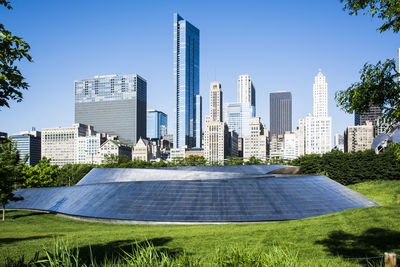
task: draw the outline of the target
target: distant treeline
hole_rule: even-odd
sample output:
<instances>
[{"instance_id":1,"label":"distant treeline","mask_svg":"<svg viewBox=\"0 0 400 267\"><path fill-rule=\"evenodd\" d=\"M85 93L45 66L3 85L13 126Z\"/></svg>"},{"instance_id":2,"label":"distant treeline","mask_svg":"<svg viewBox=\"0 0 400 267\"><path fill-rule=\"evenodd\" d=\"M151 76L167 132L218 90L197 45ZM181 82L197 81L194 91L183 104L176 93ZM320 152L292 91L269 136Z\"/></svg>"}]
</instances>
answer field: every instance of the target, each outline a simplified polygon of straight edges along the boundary
<instances>
[{"instance_id":1,"label":"distant treeline","mask_svg":"<svg viewBox=\"0 0 400 267\"><path fill-rule=\"evenodd\" d=\"M394 147L392 147L379 154L375 154L374 150L368 150L361 152L346 153L336 150L322 155L312 154L303 156L291 161L289 164L299 166L301 174L320 174L325 175L334 180L342 184L347 185L357 183L368 180L400 180L400 163Z\"/></svg>"}]
</instances>

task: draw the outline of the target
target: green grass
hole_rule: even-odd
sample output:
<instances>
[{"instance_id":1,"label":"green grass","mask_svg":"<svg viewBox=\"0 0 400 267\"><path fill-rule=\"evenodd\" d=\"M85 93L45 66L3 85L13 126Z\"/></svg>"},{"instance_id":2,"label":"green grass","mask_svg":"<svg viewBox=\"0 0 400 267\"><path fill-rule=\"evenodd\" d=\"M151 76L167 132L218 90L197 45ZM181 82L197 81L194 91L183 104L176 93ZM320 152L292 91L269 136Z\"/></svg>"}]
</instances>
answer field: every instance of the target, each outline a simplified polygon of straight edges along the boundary
<instances>
[{"instance_id":1,"label":"green grass","mask_svg":"<svg viewBox=\"0 0 400 267\"><path fill-rule=\"evenodd\" d=\"M366 263L353 260L344 260L348 258L358 258L380 256L385 252L394 252L400 255L400 181L376 181L357 184L349 187L374 200L383 206L349 210L333 214L300 220L277 222L246 224L206 225L123 225L85 222L43 213L24 211L7 211L5 223L0 223L0 265L7 256L16 259L24 255L26 261L32 259L36 252L40 252L39 257L44 257L43 247L52 248L55 238L66 240L73 246L79 248L80 256L89 255L89 246L96 260L101 262L105 256L118 255L123 250L130 251L139 244L146 244L145 239L159 250L173 257L184 254L199 259L198 262L206 264L216 257L216 252L227 249L246 251L269 251L276 248L287 249L297 254L297 260L304 266L310 265L325 266L329 263L339 266L345 264Z\"/></svg>"}]
</instances>

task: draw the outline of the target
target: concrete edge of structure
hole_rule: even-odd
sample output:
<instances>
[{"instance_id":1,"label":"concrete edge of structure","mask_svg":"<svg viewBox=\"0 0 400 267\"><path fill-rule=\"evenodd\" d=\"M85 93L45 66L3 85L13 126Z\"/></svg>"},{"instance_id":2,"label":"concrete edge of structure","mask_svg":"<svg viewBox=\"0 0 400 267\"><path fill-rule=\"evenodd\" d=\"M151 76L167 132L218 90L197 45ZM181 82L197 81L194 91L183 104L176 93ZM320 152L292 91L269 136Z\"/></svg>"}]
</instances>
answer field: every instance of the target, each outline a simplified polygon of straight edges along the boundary
<instances>
[{"instance_id":1,"label":"concrete edge of structure","mask_svg":"<svg viewBox=\"0 0 400 267\"><path fill-rule=\"evenodd\" d=\"M291 167L277 169L269 172L266 174L299 174L300 170L300 167L295 166L291 166Z\"/></svg>"}]
</instances>

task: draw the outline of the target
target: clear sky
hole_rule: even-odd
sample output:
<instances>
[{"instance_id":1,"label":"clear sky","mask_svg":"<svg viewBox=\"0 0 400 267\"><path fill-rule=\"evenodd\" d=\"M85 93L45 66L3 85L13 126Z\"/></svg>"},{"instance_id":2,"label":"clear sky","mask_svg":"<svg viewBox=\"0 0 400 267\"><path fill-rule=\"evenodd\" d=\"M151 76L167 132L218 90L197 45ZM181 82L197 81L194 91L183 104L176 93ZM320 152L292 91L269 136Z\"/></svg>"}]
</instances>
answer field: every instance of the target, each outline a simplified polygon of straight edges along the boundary
<instances>
[{"instance_id":1,"label":"clear sky","mask_svg":"<svg viewBox=\"0 0 400 267\"><path fill-rule=\"evenodd\" d=\"M93 0L81 1L19 0L10 2L14 8L10 11L0 6L0 23L30 44L34 63L20 63L22 72L30 86L21 103L12 103L10 109L4 107L0 112L0 130L12 134L35 127L36 129L71 125L74 121L74 80L109 74L139 74L148 81L148 108L164 111L169 117L169 133L174 133L175 93L173 79L173 13L178 13L200 29L200 92L203 97L203 117L209 113L209 84L216 79L222 83L224 102L236 102L236 82L240 74L249 74L255 83L257 112L269 130L269 93L282 90L291 91L293 99L293 128L297 127L298 119L312 112L312 86L319 67L327 78L329 97L329 114L332 118L332 134L341 133L354 122L353 115L345 113L335 106L334 92L346 88L359 79L359 71L365 62L375 63L386 58L395 58L400 35L391 32L379 33L376 29L381 21L367 16L348 16L339 0L236 1L232 0L173 1L107 1Z\"/></svg>"}]
</instances>

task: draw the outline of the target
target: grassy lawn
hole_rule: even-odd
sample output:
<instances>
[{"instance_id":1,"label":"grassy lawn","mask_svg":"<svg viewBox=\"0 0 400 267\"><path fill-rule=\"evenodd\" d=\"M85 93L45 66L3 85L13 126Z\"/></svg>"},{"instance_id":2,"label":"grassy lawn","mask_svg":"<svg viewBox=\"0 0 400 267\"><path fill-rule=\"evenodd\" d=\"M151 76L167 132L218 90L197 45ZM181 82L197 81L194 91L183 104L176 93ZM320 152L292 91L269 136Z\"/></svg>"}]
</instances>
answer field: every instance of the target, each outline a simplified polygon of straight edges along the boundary
<instances>
[{"instance_id":1,"label":"grassy lawn","mask_svg":"<svg viewBox=\"0 0 400 267\"><path fill-rule=\"evenodd\" d=\"M381 256L385 252L394 252L400 255L400 181L374 181L353 185L348 187L378 202L383 206L369 208L349 210L342 212L313 218L291 221L245 224L207 225L124 225L84 222L65 218L49 214L25 211L6 211L6 221L0 224L0 265L7 256L17 258L24 255L26 261L34 257L35 252L42 250L43 246L51 247L56 237L66 240L72 245L80 248L81 254L85 254L90 246L95 256L99 259L114 252L119 252L123 249L129 251L135 243L147 240L156 247L172 254L180 254L184 253L198 258L205 263L218 249L232 247L263 250L267 250L274 246L291 249L298 252L299 259L305 266L316 264L322 266L326 265L326 259L332 259L337 266L346 263L354 264L358 261L342 260L350 258Z\"/></svg>"}]
</instances>

